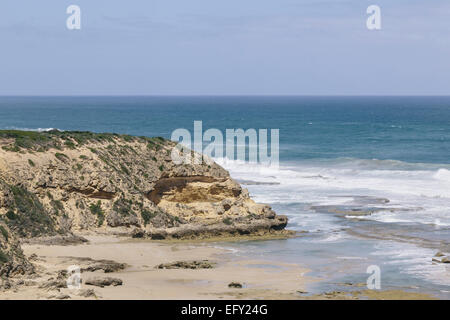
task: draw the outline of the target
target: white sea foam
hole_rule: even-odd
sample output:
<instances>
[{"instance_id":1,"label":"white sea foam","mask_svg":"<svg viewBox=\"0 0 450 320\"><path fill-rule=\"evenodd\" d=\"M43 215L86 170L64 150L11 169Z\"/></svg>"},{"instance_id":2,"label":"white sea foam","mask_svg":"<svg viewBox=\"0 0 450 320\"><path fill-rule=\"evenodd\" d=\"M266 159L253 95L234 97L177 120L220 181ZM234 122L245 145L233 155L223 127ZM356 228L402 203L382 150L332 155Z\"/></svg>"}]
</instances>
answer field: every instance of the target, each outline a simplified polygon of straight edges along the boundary
<instances>
[{"instance_id":1,"label":"white sea foam","mask_svg":"<svg viewBox=\"0 0 450 320\"><path fill-rule=\"evenodd\" d=\"M427 280L439 285L450 286L450 275L448 272L447 267L443 264L433 264L431 258L435 252L433 249L424 248L411 244L388 242L382 242L377 245L377 251L371 254L378 256L389 256L383 264L390 265L394 265L399 268L402 272Z\"/></svg>"},{"instance_id":2,"label":"white sea foam","mask_svg":"<svg viewBox=\"0 0 450 320\"><path fill-rule=\"evenodd\" d=\"M384 223L414 223L434 225L436 229L450 227L450 165L432 164L411 164L393 160L340 159L332 161L317 161L317 163L295 163L274 168L270 168L255 164L220 159L218 162L231 172L232 177L242 180L263 182L272 184L251 184L247 186L252 197L257 201L270 204L289 216L291 228L308 231L314 235L308 242L329 244L340 243L351 238L342 230L342 219L331 214L318 214L308 209L313 205L354 205L365 207L368 211L371 207L384 208L368 216L346 216L350 219L373 220ZM450 278L445 266L432 264L431 258L435 253L435 249L422 248L413 244L382 240L379 249L373 254L387 257L382 260L405 273L440 285L450 285ZM388 199L387 203L379 199Z\"/></svg>"},{"instance_id":3,"label":"white sea foam","mask_svg":"<svg viewBox=\"0 0 450 320\"><path fill-rule=\"evenodd\" d=\"M64 131L56 128L29 128L11 127L6 127L7 130L16 130L25 131L42 132L47 132L56 130L57 131L62 131L60 132Z\"/></svg>"},{"instance_id":4,"label":"white sea foam","mask_svg":"<svg viewBox=\"0 0 450 320\"><path fill-rule=\"evenodd\" d=\"M376 198L388 198L390 202L382 205L386 210L364 218L377 220L381 222L414 222L428 224L434 224L437 218L441 226L450 226L450 170L447 169L448 165L429 165L430 169L426 170L427 164L410 164L394 160L368 160L348 159L325 163L301 163L275 168L238 161L219 159L218 162L231 172L232 178L270 183L266 185L251 185L247 186L255 200L265 203L287 205L297 203L308 203L314 205L343 205L352 201L357 202L352 196L370 196ZM369 203L363 205L380 207L379 203Z\"/></svg>"},{"instance_id":5,"label":"white sea foam","mask_svg":"<svg viewBox=\"0 0 450 320\"><path fill-rule=\"evenodd\" d=\"M442 181L449 182L450 182L450 170L444 169L440 169L434 174L434 178Z\"/></svg>"}]
</instances>

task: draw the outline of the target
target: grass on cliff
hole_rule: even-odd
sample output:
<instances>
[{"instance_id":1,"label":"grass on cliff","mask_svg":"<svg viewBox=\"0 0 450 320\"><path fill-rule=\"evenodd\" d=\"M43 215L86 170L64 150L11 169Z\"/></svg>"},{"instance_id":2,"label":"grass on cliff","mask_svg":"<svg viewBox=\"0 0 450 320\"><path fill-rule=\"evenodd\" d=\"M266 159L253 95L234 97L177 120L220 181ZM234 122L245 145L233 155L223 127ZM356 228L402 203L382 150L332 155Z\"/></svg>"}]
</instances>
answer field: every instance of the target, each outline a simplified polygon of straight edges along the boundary
<instances>
[{"instance_id":1,"label":"grass on cliff","mask_svg":"<svg viewBox=\"0 0 450 320\"><path fill-rule=\"evenodd\" d=\"M0 232L5 240L8 241L9 237L9 235L7 231L4 227L0 225Z\"/></svg>"},{"instance_id":2,"label":"grass on cliff","mask_svg":"<svg viewBox=\"0 0 450 320\"><path fill-rule=\"evenodd\" d=\"M9 257L2 251L0 249L0 264L3 264L9 261Z\"/></svg>"},{"instance_id":3,"label":"grass on cliff","mask_svg":"<svg viewBox=\"0 0 450 320\"><path fill-rule=\"evenodd\" d=\"M97 203L93 204L91 204L89 208L92 214L96 215L98 219L97 218L97 222L98 226L104 225L103 224L105 216L103 211L101 207L101 203L100 199Z\"/></svg>"},{"instance_id":4,"label":"grass on cliff","mask_svg":"<svg viewBox=\"0 0 450 320\"><path fill-rule=\"evenodd\" d=\"M3 146L2 148L8 151L19 152L24 150L29 151L43 152L52 149L62 150L64 148L76 149L75 148L89 143L98 142L106 142L115 143L116 139L120 139L126 142L140 141L141 142L146 143L149 149L158 150L166 140L161 137L156 137L152 138L146 137L138 137L129 135L112 133L98 133L78 131L64 131L54 130L43 132L12 130L0 130L0 139L11 139L14 141L8 146Z\"/></svg>"},{"instance_id":5,"label":"grass on cliff","mask_svg":"<svg viewBox=\"0 0 450 320\"><path fill-rule=\"evenodd\" d=\"M150 224L151 219L152 219L157 216L157 214L156 212L152 212L145 209L144 208L141 212L141 216L144 222L145 227L149 222Z\"/></svg>"},{"instance_id":6,"label":"grass on cliff","mask_svg":"<svg viewBox=\"0 0 450 320\"><path fill-rule=\"evenodd\" d=\"M45 209L42 204L36 196L23 188L19 186L10 186L10 190L14 197L14 201L6 215L5 222L11 230L16 232L21 237L34 237L44 235L53 234L55 231L55 227L54 222L49 213Z\"/></svg>"},{"instance_id":7,"label":"grass on cliff","mask_svg":"<svg viewBox=\"0 0 450 320\"><path fill-rule=\"evenodd\" d=\"M232 219L228 217L223 219L223 223L226 225L232 225L233 223Z\"/></svg>"}]
</instances>

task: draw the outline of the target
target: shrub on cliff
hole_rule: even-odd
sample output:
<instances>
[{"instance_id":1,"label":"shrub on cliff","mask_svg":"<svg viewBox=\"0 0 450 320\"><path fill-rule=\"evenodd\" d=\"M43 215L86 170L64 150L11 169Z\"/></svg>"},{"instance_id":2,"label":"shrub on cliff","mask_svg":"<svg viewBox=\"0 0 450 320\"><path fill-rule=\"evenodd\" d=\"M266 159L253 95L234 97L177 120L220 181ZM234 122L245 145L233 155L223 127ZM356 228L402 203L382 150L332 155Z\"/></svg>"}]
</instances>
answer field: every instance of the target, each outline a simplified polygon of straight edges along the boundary
<instances>
[{"instance_id":1,"label":"shrub on cliff","mask_svg":"<svg viewBox=\"0 0 450 320\"><path fill-rule=\"evenodd\" d=\"M19 186L8 186L13 196L14 201L10 207L10 209L3 219L4 219L9 228L15 232L20 237L34 237L43 235L54 234L55 232L55 227L53 219L36 196L23 188Z\"/></svg>"},{"instance_id":2,"label":"shrub on cliff","mask_svg":"<svg viewBox=\"0 0 450 320\"><path fill-rule=\"evenodd\" d=\"M0 277L7 277L22 274L29 274L34 272L34 268L25 257L13 233L8 230L7 226L0 221Z\"/></svg>"},{"instance_id":3,"label":"shrub on cliff","mask_svg":"<svg viewBox=\"0 0 450 320\"><path fill-rule=\"evenodd\" d=\"M97 216L98 226L99 226L103 225L104 219L104 213L101 207L101 202L100 199L97 203L93 204L91 204L89 208L92 214L93 214Z\"/></svg>"},{"instance_id":4,"label":"shrub on cliff","mask_svg":"<svg viewBox=\"0 0 450 320\"><path fill-rule=\"evenodd\" d=\"M159 149L161 145L158 145L166 140L160 137L153 138L141 137L136 137L128 135L122 135L114 133L98 133L78 131L68 131L52 130L43 132L12 130L0 130L0 138L13 139L12 144L3 147L4 150L18 152L24 149L42 152L53 148L54 149L61 150L66 147L67 148L73 149L91 142L109 142L114 143L117 138L127 142L138 141L148 143L150 149Z\"/></svg>"}]
</instances>

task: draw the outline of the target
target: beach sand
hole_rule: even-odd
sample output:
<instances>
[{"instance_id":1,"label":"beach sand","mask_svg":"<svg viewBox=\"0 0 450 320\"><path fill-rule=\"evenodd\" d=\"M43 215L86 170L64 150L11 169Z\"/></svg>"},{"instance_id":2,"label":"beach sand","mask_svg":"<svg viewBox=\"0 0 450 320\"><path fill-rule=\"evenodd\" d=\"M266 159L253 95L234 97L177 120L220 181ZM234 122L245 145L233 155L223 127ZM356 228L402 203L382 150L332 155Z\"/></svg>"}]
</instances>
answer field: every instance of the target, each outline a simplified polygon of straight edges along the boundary
<instances>
[{"instance_id":1,"label":"beach sand","mask_svg":"<svg viewBox=\"0 0 450 320\"><path fill-rule=\"evenodd\" d=\"M128 264L126 269L106 274L101 271L81 273L83 280L95 277L112 277L122 279L123 285L118 286L99 287L82 284L82 289L94 289L97 298L106 299L232 299L236 298L267 299L294 298L297 290L304 290L307 281L304 275L307 270L295 264L274 264L270 262L240 259L234 258L224 250L200 244L178 243L163 243L141 240L123 240L119 238L107 236L89 236L89 244L68 246L22 245L26 256L36 254L37 258L34 263L39 266L41 277L31 280L38 283L56 277L57 272L80 262L79 258L88 257L97 260L105 259ZM76 289L61 288L59 293L40 289L36 286L24 286L14 292L10 291L0 293L0 299L42 299L63 294L68 295L73 299L80 299ZM213 269L155 269L158 264L190 260L206 260L217 263ZM240 289L227 287L232 282L239 282L244 286Z\"/></svg>"},{"instance_id":2,"label":"beach sand","mask_svg":"<svg viewBox=\"0 0 450 320\"><path fill-rule=\"evenodd\" d=\"M38 276L25 281L27 284L0 293L0 299L156 299L402 299L427 299L432 297L425 295L400 291L391 291L373 292L367 290L348 292L333 292L314 295L307 295L307 284L317 280L306 276L308 270L298 264L277 263L260 260L250 260L236 256L224 249L216 248L210 243L166 243L144 240L132 240L110 236L86 236L90 243L79 245L62 246L34 245L23 245L24 253L28 256L35 255L34 262L38 269ZM38 286L57 278L58 271L65 270L71 265L79 265L82 269L87 261L93 261L84 258L99 260L105 259L127 264L125 269L110 273L105 273L101 270L81 273L82 281L81 290L65 288L55 289L43 289ZM215 264L214 268L206 269L161 269L155 268L158 264L193 260L207 260ZM101 287L84 284L86 280L96 277L109 277L118 278L123 281L123 285ZM96 294L86 297L79 295L87 289L93 289ZM231 282L241 283L243 288L228 288Z\"/></svg>"}]
</instances>

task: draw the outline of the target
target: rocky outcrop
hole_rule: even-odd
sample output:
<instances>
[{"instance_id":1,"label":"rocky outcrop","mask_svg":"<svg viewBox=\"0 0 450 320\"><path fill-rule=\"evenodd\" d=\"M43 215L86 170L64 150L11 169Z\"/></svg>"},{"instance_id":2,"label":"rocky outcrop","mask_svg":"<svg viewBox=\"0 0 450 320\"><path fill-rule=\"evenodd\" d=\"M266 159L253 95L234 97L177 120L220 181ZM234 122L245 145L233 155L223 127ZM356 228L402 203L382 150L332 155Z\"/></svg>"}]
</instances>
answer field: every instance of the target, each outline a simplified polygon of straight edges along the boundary
<instances>
[{"instance_id":1,"label":"rocky outcrop","mask_svg":"<svg viewBox=\"0 0 450 320\"><path fill-rule=\"evenodd\" d=\"M166 263L156 266L157 269L209 269L213 268L216 264L207 260L202 260L200 261L195 260L191 261L178 261L170 263Z\"/></svg>"},{"instance_id":2,"label":"rocky outcrop","mask_svg":"<svg viewBox=\"0 0 450 320\"><path fill-rule=\"evenodd\" d=\"M13 234L25 241L39 241L29 239L39 239L50 244L84 241L72 235L84 231L123 234L154 239L189 239L228 236L282 234L287 222L287 217L276 215L269 206L255 203L249 196L248 192L230 177L229 173L217 164L175 164L170 157L176 143L160 138L134 137L125 135L51 131L45 132L0 131L0 222ZM13 250L10 244L5 250Z\"/></svg>"},{"instance_id":3,"label":"rocky outcrop","mask_svg":"<svg viewBox=\"0 0 450 320\"><path fill-rule=\"evenodd\" d=\"M122 280L117 278L105 277L107 278L94 278L86 280L85 283L87 285L97 286L102 288L106 286L118 286L123 284Z\"/></svg>"},{"instance_id":4,"label":"rocky outcrop","mask_svg":"<svg viewBox=\"0 0 450 320\"><path fill-rule=\"evenodd\" d=\"M0 278L22 275L26 275L34 272L34 267L25 257L15 236L7 226L7 225L0 221Z\"/></svg>"}]
</instances>

